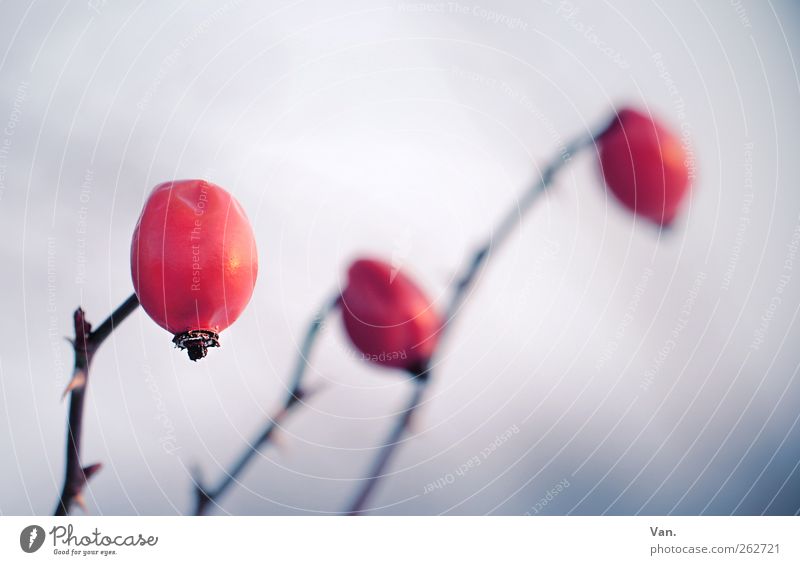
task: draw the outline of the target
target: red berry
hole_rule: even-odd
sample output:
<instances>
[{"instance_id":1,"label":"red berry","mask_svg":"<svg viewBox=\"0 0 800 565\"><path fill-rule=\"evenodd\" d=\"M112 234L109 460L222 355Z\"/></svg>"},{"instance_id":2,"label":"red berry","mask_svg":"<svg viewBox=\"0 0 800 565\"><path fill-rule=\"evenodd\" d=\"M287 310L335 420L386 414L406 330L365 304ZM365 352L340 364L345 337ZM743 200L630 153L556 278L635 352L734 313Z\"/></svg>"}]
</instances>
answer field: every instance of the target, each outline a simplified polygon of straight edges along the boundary
<instances>
[{"instance_id":1,"label":"red berry","mask_svg":"<svg viewBox=\"0 0 800 565\"><path fill-rule=\"evenodd\" d=\"M341 296L342 317L345 329L355 347L369 360L383 366L407 370L418 375L423 373L435 349L442 323L427 297L413 281L404 274L381 261L369 259L361 259L353 263L348 270L348 283Z\"/></svg>"},{"instance_id":2,"label":"red berry","mask_svg":"<svg viewBox=\"0 0 800 565\"><path fill-rule=\"evenodd\" d=\"M156 186L146 202L134 232L131 250L131 266L134 289L143 308L156 323L176 336L173 341L180 347L188 349L189 357L196 360L205 356L207 347L219 347L218 334L237 319L250 300L256 280L258 265L254 236L249 222L239 203L226 190L204 180L183 180L164 183Z\"/></svg>"},{"instance_id":3,"label":"red berry","mask_svg":"<svg viewBox=\"0 0 800 565\"><path fill-rule=\"evenodd\" d=\"M677 136L649 116L632 109L626 109L619 111L614 122L597 138L601 170L607 186L624 205L636 213L664 226L670 224L678 213L682 201L688 193L690 179L687 154Z\"/></svg>"}]
</instances>

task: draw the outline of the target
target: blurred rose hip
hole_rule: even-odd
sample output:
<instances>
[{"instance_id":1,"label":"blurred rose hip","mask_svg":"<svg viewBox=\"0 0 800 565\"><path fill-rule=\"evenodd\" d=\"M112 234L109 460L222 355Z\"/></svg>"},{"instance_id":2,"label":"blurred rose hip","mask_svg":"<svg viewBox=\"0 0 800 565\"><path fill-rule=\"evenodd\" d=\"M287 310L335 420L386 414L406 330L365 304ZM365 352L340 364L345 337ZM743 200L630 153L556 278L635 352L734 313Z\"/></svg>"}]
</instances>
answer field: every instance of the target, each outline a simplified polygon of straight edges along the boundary
<instances>
[{"instance_id":1,"label":"blurred rose hip","mask_svg":"<svg viewBox=\"0 0 800 565\"><path fill-rule=\"evenodd\" d=\"M688 194L690 178L687 155L678 137L657 121L647 115L632 109L626 108L619 111L614 121L597 139L601 171L606 184L613 194L630 210L663 226L669 226L679 211L683 200Z\"/></svg>"},{"instance_id":2,"label":"blurred rose hip","mask_svg":"<svg viewBox=\"0 0 800 565\"><path fill-rule=\"evenodd\" d=\"M427 297L417 285L402 272L394 272L390 264L372 259L362 259L354 262L349 268L347 284L341 296L342 317L345 329L355 347L369 360L379 365L406 370L418 375L423 373L435 349L442 323Z\"/></svg>"},{"instance_id":3,"label":"blurred rose hip","mask_svg":"<svg viewBox=\"0 0 800 565\"><path fill-rule=\"evenodd\" d=\"M219 347L218 334L237 319L250 300L257 276L258 264L254 236L249 222L239 203L223 188L204 180L180 180L161 184L155 187L145 204L133 235L131 251L131 269L135 292L143 308L156 323L174 335L174 342L178 347L187 349L190 359L196 360L205 356L207 347Z\"/></svg>"}]
</instances>

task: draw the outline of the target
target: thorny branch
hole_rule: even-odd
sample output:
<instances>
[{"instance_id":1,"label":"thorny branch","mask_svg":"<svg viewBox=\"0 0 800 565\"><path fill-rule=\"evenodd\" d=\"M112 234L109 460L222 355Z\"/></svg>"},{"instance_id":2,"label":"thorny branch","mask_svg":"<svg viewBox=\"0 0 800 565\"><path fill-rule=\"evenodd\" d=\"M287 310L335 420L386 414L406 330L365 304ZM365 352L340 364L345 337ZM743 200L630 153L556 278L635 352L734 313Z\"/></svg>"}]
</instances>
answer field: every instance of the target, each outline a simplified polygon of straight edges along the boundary
<instances>
[{"instance_id":1,"label":"thorny branch","mask_svg":"<svg viewBox=\"0 0 800 565\"><path fill-rule=\"evenodd\" d=\"M216 505L219 498L235 483L250 461L267 443L293 408L299 405L314 392L304 387L304 378L313 347L327 317L339 305L340 297L337 293L333 299L329 299L312 320L309 325L305 336L300 348L290 384L288 394L281 409L271 417L262 430L247 447L230 470L225 475L215 487L210 488L203 485L199 476L194 477L196 501L195 506L195 515L203 515L207 510L210 503Z\"/></svg>"},{"instance_id":2,"label":"thorny branch","mask_svg":"<svg viewBox=\"0 0 800 565\"><path fill-rule=\"evenodd\" d=\"M102 466L98 463L83 467L80 454L83 411L90 366L95 353L116 327L140 305L134 293L121 305L93 332L84 312L80 307L74 313L75 338L72 342L75 353L75 365L72 379L65 392L70 394L70 403L67 436L67 458L64 485L54 515L60 516L69 514L73 502L84 507L82 491L89 480ZM475 251L457 279L440 333L442 338L456 317L490 258L507 240L524 215L538 198L552 183L556 174L577 152L593 143L596 136L585 134L566 147L543 171L540 179L524 193L519 201L503 218L487 241ZM310 323L300 349L287 397L281 409L275 414L242 454L222 480L213 488L204 486L199 477L195 477L196 515L203 515L233 485L252 459L268 442L290 412L312 393L302 385L311 352L325 320L340 303L339 294L328 301ZM351 515L361 515L370 496L384 475L384 471L422 401L430 380L431 367L424 367L411 377L414 385L413 392L371 465L370 471L347 513Z\"/></svg>"},{"instance_id":3,"label":"thorny branch","mask_svg":"<svg viewBox=\"0 0 800 565\"><path fill-rule=\"evenodd\" d=\"M458 278L450 301L446 310L443 325L440 331L440 341L452 324L490 258L508 239L522 218L538 198L553 182L556 174L570 159L573 155L594 143L595 135L587 134L577 138L552 159L542 173L540 179L525 192L516 204L510 209L484 244L476 250ZM376 456L368 474L347 513L349 515L359 515L365 510L365 506L370 494L384 475L384 471L404 434L414 413L422 403L430 378L431 369L427 368L420 377L414 379L415 389L406 408L402 411Z\"/></svg>"},{"instance_id":4,"label":"thorny branch","mask_svg":"<svg viewBox=\"0 0 800 565\"><path fill-rule=\"evenodd\" d=\"M75 355L74 375L63 395L70 394L70 403L67 430L67 452L65 478L61 495L54 511L55 516L64 516L69 514L72 504L76 503L83 507L83 490L88 481L101 467L99 463L83 466L80 453L85 395L87 390L90 365L97 350L119 324L133 312L140 305L134 293L112 313L96 330L92 331L90 322L86 321L84 310L79 307L74 314L75 339L71 341Z\"/></svg>"}]
</instances>

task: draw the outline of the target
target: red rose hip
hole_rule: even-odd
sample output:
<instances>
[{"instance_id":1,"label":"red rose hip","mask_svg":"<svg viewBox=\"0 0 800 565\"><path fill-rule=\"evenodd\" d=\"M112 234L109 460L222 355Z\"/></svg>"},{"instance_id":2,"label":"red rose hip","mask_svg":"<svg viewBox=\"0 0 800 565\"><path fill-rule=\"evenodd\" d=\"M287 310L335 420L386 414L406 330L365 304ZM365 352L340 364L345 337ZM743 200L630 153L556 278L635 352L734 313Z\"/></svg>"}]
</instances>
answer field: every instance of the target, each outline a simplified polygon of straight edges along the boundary
<instances>
[{"instance_id":1,"label":"red rose hip","mask_svg":"<svg viewBox=\"0 0 800 565\"><path fill-rule=\"evenodd\" d=\"M441 320L420 288L403 273L395 270L388 264L374 259L362 259L354 262L349 268L347 284L341 296L341 308L344 327L354 346L369 360L382 366L407 370L419 376L423 374L436 347L441 326Z\"/></svg>"},{"instance_id":2,"label":"red rose hip","mask_svg":"<svg viewBox=\"0 0 800 565\"><path fill-rule=\"evenodd\" d=\"M678 213L682 202L688 193L690 177L686 152L677 136L649 116L632 109L626 108L619 111L614 121L597 139L601 171L607 186L620 202L635 213L664 226L669 225Z\"/></svg>"},{"instance_id":3,"label":"red rose hip","mask_svg":"<svg viewBox=\"0 0 800 565\"><path fill-rule=\"evenodd\" d=\"M218 334L238 318L250 300L257 276L258 263L254 236L249 222L239 203L223 188L203 180L180 180L161 184L155 187L145 204L134 232L131 250L131 267L134 289L143 308L156 323L174 335L174 342L178 347L187 349L190 359L197 360L205 356L208 347L219 347Z\"/></svg>"}]
</instances>

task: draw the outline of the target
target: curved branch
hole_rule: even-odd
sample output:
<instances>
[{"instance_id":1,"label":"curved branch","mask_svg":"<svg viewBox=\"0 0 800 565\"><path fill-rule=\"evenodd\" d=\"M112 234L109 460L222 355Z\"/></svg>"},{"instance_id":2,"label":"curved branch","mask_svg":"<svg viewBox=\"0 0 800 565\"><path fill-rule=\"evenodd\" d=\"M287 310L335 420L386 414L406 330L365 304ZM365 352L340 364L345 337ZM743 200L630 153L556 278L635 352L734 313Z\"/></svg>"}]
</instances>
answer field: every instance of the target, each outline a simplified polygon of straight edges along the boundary
<instances>
[{"instance_id":1,"label":"curved branch","mask_svg":"<svg viewBox=\"0 0 800 565\"><path fill-rule=\"evenodd\" d=\"M427 385L427 375L413 377L414 389L406 406L388 435L384 444L373 462L364 484L361 488L346 515L357 515L361 513L368 499L380 480L384 475L384 471L394 451L408 428L414 413L421 402Z\"/></svg>"},{"instance_id":2,"label":"curved branch","mask_svg":"<svg viewBox=\"0 0 800 565\"><path fill-rule=\"evenodd\" d=\"M281 409L273 416L269 420L265 426L247 447L231 468L214 488L210 488L203 486L199 476L194 477L196 499L194 515L204 515L210 503L217 504L218 499L233 485L252 459L268 442L281 423L294 407L299 406L302 400L307 399L312 392L305 389L303 383L310 356L314 345L327 317L339 305L340 295L336 294L334 298L327 301L310 322L301 346L289 386L289 392Z\"/></svg>"},{"instance_id":3,"label":"curved branch","mask_svg":"<svg viewBox=\"0 0 800 565\"><path fill-rule=\"evenodd\" d=\"M542 172L541 178L522 195L517 204L510 209L502 219L484 244L476 250L458 278L451 300L445 313L445 321L441 333L445 332L459 312L461 306L468 296L471 289L475 284L482 269L493 255L508 239L530 208L553 182L557 173L568 163L573 156L581 150L593 144L596 136L591 134L578 137L564 148L562 152L553 158Z\"/></svg>"},{"instance_id":4,"label":"curved branch","mask_svg":"<svg viewBox=\"0 0 800 565\"><path fill-rule=\"evenodd\" d=\"M593 144L596 136L590 134L579 137L565 147L561 153L551 160L542 173L541 178L524 193L516 205L511 208L502 219L486 242L475 251L457 279L451 300L445 312L445 317L440 333L440 342L459 313L462 306L489 260L494 254L508 239L523 217L537 200L552 183L556 175L577 152ZM379 481L384 475L384 470L391 458L408 426L413 414L421 403L428 385L431 380L429 367L422 374L423 378L415 378L416 387L409 404L401 414L375 458L370 472L347 513L349 515L359 515L364 511L366 502Z\"/></svg>"},{"instance_id":5,"label":"curved branch","mask_svg":"<svg viewBox=\"0 0 800 565\"><path fill-rule=\"evenodd\" d=\"M67 452L65 478L61 495L54 511L55 516L67 516L74 502L84 507L82 492L87 482L102 466L98 463L84 467L81 461L80 450L82 435L83 411L90 365L97 350L119 324L139 306L138 298L133 294L112 313L95 331L91 331L91 324L86 320L84 310L79 307L74 314L75 339L71 341L75 355L75 362L73 376L64 394L70 393L70 403L67 427Z\"/></svg>"}]
</instances>

